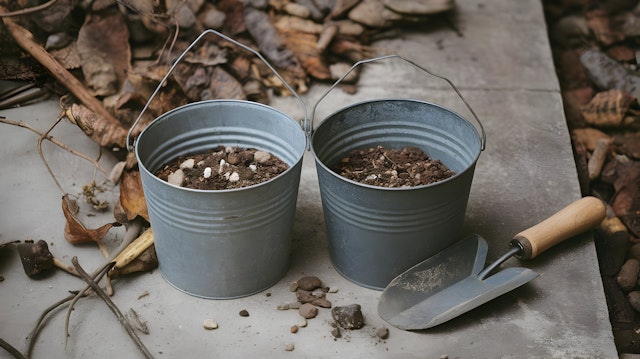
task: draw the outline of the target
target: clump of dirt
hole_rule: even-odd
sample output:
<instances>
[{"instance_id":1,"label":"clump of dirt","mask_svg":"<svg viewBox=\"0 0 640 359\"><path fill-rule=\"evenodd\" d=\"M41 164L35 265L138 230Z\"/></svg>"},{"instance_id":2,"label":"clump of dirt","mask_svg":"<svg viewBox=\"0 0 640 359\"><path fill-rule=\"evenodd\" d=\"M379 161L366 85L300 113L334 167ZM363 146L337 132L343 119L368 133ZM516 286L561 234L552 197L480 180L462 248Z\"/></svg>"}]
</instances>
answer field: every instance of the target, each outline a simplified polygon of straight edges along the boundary
<instances>
[{"instance_id":1,"label":"clump of dirt","mask_svg":"<svg viewBox=\"0 0 640 359\"><path fill-rule=\"evenodd\" d=\"M155 173L157 177L170 183L187 188L206 190L222 190L246 187L267 181L279 175L288 169L288 165L276 156L270 153L252 148L245 148L226 146L217 146L211 150L201 153L183 156L171 160Z\"/></svg>"},{"instance_id":2,"label":"clump of dirt","mask_svg":"<svg viewBox=\"0 0 640 359\"><path fill-rule=\"evenodd\" d=\"M405 147L401 150L393 149L387 149L381 146L374 148L353 150L332 169L337 173L346 178L365 184L383 187L411 187L434 183L448 178L456 174L439 160L432 159L423 151L416 147Z\"/></svg>"}]
</instances>

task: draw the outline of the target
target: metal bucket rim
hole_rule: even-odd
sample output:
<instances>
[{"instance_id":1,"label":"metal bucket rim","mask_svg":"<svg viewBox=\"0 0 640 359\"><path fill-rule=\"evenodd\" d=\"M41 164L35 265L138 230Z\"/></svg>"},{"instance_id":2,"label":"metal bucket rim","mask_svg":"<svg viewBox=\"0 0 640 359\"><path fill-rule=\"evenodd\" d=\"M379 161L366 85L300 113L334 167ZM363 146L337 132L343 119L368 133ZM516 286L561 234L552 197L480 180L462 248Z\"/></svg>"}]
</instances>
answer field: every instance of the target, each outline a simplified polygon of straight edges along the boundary
<instances>
[{"instance_id":1,"label":"metal bucket rim","mask_svg":"<svg viewBox=\"0 0 640 359\"><path fill-rule=\"evenodd\" d=\"M464 174L474 167L482 151L481 138L476 127L464 117L452 110L442 105L437 104L422 100L406 98L379 98L360 101L339 109L323 119L318 125L318 129L329 119L339 113L354 107L369 103L388 101L402 101L415 102L437 107L452 113L470 125L479 140L479 148L473 160L465 169L446 179L432 183L423 185L406 187L385 187L366 184L349 179L337 173L320 160L315 150L314 141L316 130L313 131L310 141L310 149L317 163L321 165L325 170L333 176L342 180L360 187L377 190L386 191L406 191L433 187L442 184L452 181Z\"/></svg>"},{"instance_id":2,"label":"metal bucket rim","mask_svg":"<svg viewBox=\"0 0 640 359\"><path fill-rule=\"evenodd\" d=\"M283 112L277 109L267 105L251 101L232 99L214 99L210 100L198 101L186 104L172 109L162 114L149 123L139 134L134 145L134 149L138 165L142 169L154 179L166 185L177 189L195 193L228 193L257 188L261 186L266 185L280 178L292 170L302 161L307 145L307 137L304 131L298 122ZM196 189L174 185L159 178L147 168L141 160L138 151L138 145L146 132L164 121L170 121L167 117L186 108L209 103L213 103L221 105L225 103L234 103L243 104L256 107L261 107L275 112L283 116L298 128L300 133L305 139L303 149L299 155L297 155L296 160L289 168L275 177L263 182L258 183L250 186L230 189L212 190L208 190Z\"/></svg>"}]
</instances>

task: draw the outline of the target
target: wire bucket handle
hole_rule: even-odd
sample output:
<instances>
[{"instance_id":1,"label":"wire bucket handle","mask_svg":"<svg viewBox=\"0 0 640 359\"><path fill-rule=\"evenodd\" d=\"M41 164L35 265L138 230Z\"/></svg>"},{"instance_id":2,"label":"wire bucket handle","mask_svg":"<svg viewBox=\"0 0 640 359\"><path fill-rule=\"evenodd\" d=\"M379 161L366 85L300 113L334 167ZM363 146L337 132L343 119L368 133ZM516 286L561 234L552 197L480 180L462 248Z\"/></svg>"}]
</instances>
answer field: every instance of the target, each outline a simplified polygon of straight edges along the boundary
<instances>
[{"instance_id":1,"label":"wire bucket handle","mask_svg":"<svg viewBox=\"0 0 640 359\"><path fill-rule=\"evenodd\" d=\"M425 72L430 75L443 80L447 82L449 85L456 93L470 112L479 126L481 133L481 150L484 151L486 143L486 135L484 127L475 112L465 99L457 87L447 78L436 74L410 60L398 55L387 55L385 56L377 57L358 61L325 92L314 105L310 122L311 129L314 129L314 121L317 107L322 100L341 82L357 67L362 64L393 58L398 58Z\"/></svg>"},{"instance_id":2,"label":"wire bucket handle","mask_svg":"<svg viewBox=\"0 0 640 359\"><path fill-rule=\"evenodd\" d=\"M212 33L252 53L260 59L278 78L285 86L297 99L304 111L304 118L302 124L302 128L308 139L310 132L310 125L307 114L307 109L305 104L301 97L296 92L264 57L257 51L248 46L221 33L212 29L207 29L202 32L181 54L174 62L170 68L147 101L142 110L130 128L127 134L127 140L126 144L128 152L132 150L135 144L131 142L132 133L137 126L144 113L148 108L150 104L162 87L166 82L168 78L175 68L182 60L189 51L207 34Z\"/></svg>"}]
</instances>

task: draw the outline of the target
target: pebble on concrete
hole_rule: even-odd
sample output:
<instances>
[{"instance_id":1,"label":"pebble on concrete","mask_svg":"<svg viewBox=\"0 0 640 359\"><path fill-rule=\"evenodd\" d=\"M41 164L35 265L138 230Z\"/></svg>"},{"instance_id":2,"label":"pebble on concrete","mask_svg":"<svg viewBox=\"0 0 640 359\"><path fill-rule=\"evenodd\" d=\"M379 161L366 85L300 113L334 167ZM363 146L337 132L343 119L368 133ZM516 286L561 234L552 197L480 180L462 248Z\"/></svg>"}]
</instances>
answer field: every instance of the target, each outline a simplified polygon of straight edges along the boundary
<instances>
[{"instance_id":1,"label":"pebble on concrete","mask_svg":"<svg viewBox=\"0 0 640 359\"><path fill-rule=\"evenodd\" d=\"M387 339L389 335L389 330L387 327L383 326L379 328L378 328L375 335L381 339Z\"/></svg>"},{"instance_id":2,"label":"pebble on concrete","mask_svg":"<svg viewBox=\"0 0 640 359\"><path fill-rule=\"evenodd\" d=\"M306 303L301 306L299 310L299 314L304 318L309 319L316 317L318 313L318 308L311 304L307 303Z\"/></svg>"},{"instance_id":3,"label":"pebble on concrete","mask_svg":"<svg viewBox=\"0 0 640 359\"><path fill-rule=\"evenodd\" d=\"M345 306L338 306L334 307L331 311L332 317L336 322L339 326L345 329L358 329L364 327L364 318L359 304L353 304Z\"/></svg>"},{"instance_id":4,"label":"pebble on concrete","mask_svg":"<svg viewBox=\"0 0 640 359\"><path fill-rule=\"evenodd\" d=\"M295 347L293 343L290 343L286 345L285 348L286 351L292 351L296 348Z\"/></svg>"},{"instance_id":5,"label":"pebble on concrete","mask_svg":"<svg viewBox=\"0 0 640 359\"><path fill-rule=\"evenodd\" d=\"M318 277L312 276L301 277L297 282L298 289L299 288L308 291L312 291L315 289L322 287L322 282Z\"/></svg>"},{"instance_id":6,"label":"pebble on concrete","mask_svg":"<svg viewBox=\"0 0 640 359\"><path fill-rule=\"evenodd\" d=\"M247 317L249 316L249 312L245 309L244 309L240 311L239 314L239 315L243 317Z\"/></svg>"},{"instance_id":7,"label":"pebble on concrete","mask_svg":"<svg viewBox=\"0 0 640 359\"><path fill-rule=\"evenodd\" d=\"M205 319L204 323L203 324L204 329L211 330L217 329L218 327L218 323L212 319Z\"/></svg>"}]
</instances>

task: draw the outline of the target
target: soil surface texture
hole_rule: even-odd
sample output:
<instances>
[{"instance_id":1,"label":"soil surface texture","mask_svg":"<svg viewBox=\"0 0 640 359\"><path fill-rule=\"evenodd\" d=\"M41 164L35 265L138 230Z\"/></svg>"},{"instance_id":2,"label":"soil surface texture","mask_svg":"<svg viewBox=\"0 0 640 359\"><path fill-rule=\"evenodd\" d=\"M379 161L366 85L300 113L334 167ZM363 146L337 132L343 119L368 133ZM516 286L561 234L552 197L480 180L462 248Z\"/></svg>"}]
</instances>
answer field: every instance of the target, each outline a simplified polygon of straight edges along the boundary
<instances>
[{"instance_id":1,"label":"soil surface texture","mask_svg":"<svg viewBox=\"0 0 640 359\"><path fill-rule=\"evenodd\" d=\"M405 147L401 150L393 149L387 149L381 146L375 148L363 149L351 151L348 156L343 158L333 170L342 176L355 181L365 184L383 187L410 187L430 184L456 175L439 160L432 159L423 151L416 147Z\"/></svg>"},{"instance_id":2,"label":"soil surface texture","mask_svg":"<svg viewBox=\"0 0 640 359\"><path fill-rule=\"evenodd\" d=\"M204 190L222 190L246 187L267 181L279 175L288 169L288 165L275 155L252 148L246 148L218 146L209 151L203 153L181 156L172 160L154 174L161 179L173 184L188 188Z\"/></svg>"}]
</instances>

